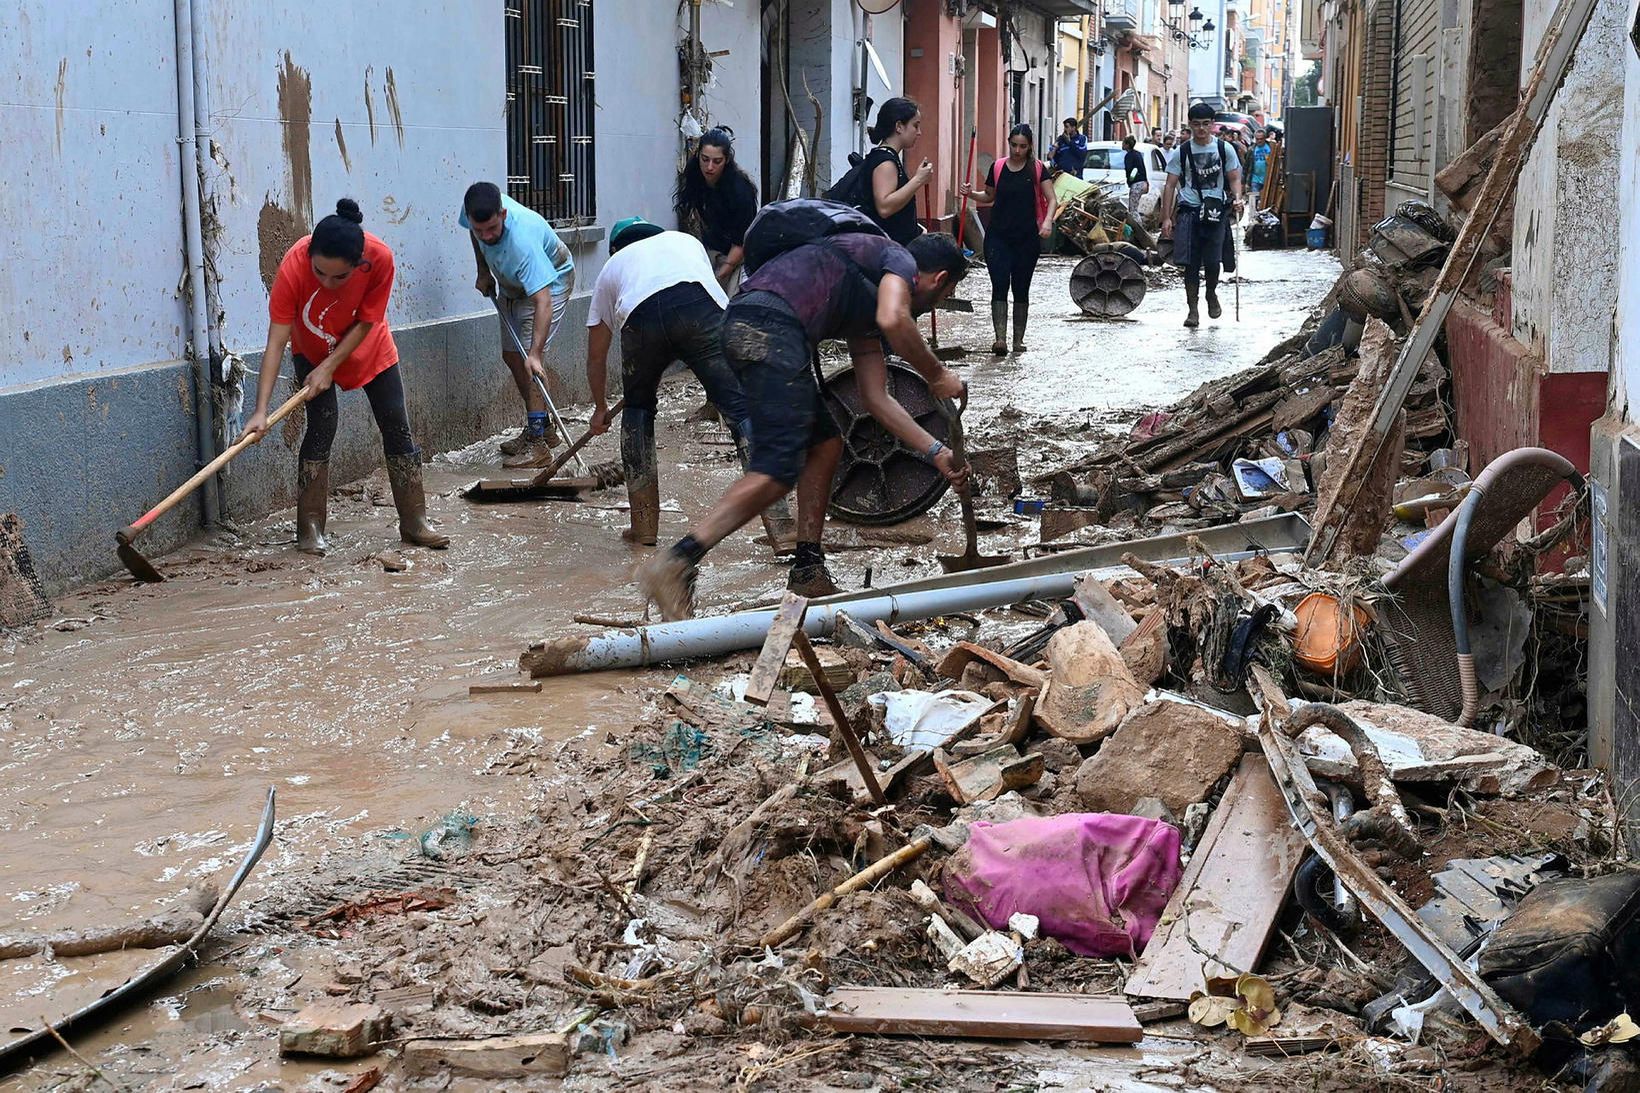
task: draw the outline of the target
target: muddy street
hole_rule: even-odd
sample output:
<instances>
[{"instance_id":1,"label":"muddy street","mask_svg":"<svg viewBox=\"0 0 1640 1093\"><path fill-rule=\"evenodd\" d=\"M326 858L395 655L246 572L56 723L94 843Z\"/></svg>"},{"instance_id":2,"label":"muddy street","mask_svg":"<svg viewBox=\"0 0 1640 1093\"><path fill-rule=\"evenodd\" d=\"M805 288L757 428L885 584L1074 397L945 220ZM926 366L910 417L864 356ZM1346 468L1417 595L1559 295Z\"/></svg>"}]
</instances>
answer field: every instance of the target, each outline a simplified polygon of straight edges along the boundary
<instances>
[{"instance_id":1,"label":"muddy street","mask_svg":"<svg viewBox=\"0 0 1640 1093\"><path fill-rule=\"evenodd\" d=\"M550 744L643 719L673 670L545 679L541 691L469 695L470 685L516 677L517 654L531 641L577 630L577 614L628 621L642 616L629 571L642 555L620 544L625 492L604 489L583 502L472 505L458 491L496 466L495 440L437 458L428 468L432 515L453 540L446 553L400 545L383 476L334 491L328 557L297 555L289 512L155 560L170 579L152 587L114 579L61 598L46 624L0 638L0 871L10 928L44 933L149 915L191 882L222 878L249 845L267 786L277 788L279 821L273 846L228 917L232 928L322 877L330 863L361 854L395 855L446 816L476 817L479 846L489 825L526 816L556 789ZM971 384L971 446L1017 445L1026 474L1072 459L1127 420L1253 362L1296 329L1338 272L1330 256L1295 250L1251 255L1237 324L1232 317L1187 332L1176 280L1155 287L1130 321L1096 322L1081 316L1065 291L1071 259L1046 258L1036 278L1027 353L991 358L982 267L962 287L973 314L939 313L941 344L969 347L958 368ZM230 961L194 971L78 1046L142 1088L242 1087L303 1072L278 1063L267 1029L233 999L243 973ZM720 426L684 420L701 400L694 384L670 380L660 420L664 543L734 478L733 450ZM929 515L886 533L834 525L832 568L845 587L931 575L936 551L961 549L949 496ZM18 1025L96 996L132 966L128 957L0 964L0 1009ZM702 572L701 603L707 612L768 600L782 589L785 571L752 537L755 527L723 544ZM1018 549L1033 529L990 505L1000 527L981 545ZM588 448L590 463L617 458L613 434ZM50 1088L51 1065L18 1079L21 1088ZM217 953L248 942L227 929L212 943ZM587 420L585 407L569 411L572 430Z\"/></svg>"}]
</instances>

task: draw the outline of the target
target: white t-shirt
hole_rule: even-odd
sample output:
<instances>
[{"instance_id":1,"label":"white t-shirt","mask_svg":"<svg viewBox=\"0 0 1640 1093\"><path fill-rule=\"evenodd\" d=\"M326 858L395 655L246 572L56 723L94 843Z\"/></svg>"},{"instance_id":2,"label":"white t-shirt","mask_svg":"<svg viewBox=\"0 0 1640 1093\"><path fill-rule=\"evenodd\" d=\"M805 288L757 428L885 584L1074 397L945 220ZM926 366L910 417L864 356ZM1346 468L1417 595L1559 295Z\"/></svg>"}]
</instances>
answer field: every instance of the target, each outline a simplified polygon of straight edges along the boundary
<instances>
[{"instance_id":1,"label":"white t-shirt","mask_svg":"<svg viewBox=\"0 0 1640 1093\"><path fill-rule=\"evenodd\" d=\"M722 307L727 307L728 298L716 279L712 265L701 242L693 236L679 231L666 231L623 247L606 262L599 274L591 298L587 321L589 328L604 323L619 331L634 310L656 293L681 283L697 283Z\"/></svg>"}]
</instances>

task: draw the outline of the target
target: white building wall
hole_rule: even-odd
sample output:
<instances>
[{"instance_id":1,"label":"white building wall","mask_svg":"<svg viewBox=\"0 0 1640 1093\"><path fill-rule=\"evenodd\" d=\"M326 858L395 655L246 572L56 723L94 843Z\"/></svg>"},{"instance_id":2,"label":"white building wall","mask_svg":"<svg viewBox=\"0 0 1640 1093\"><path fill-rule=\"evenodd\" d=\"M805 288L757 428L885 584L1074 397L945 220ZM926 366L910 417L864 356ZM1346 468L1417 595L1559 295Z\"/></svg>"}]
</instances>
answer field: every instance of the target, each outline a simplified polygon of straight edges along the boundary
<instances>
[{"instance_id":1,"label":"white building wall","mask_svg":"<svg viewBox=\"0 0 1640 1093\"><path fill-rule=\"evenodd\" d=\"M1189 96L1192 101L1203 98L1222 99L1224 87L1225 40L1228 5L1226 0L1194 0L1186 6L1186 12L1198 7L1205 19L1195 29L1198 41L1208 42L1208 49L1189 49ZM1215 28L1211 33L1199 29L1209 20L1213 22Z\"/></svg>"},{"instance_id":2,"label":"white building wall","mask_svg":"<svg viewBox=\"0 0 1640 1093\"><path fill-rule=\"evenodd\" d=\"M1605 371L1612 357L1611 326L1619 263L1616 248L1600 245L1618 218L1618 137L1623 119L1623 99L1612 94L1612 74L1621 68L1627 45L1625 21L1629 0L1601 0L1521 175L1515 205L1512 287L1514 335L1543 354L1550 372ZM1527 5L1523 42L1523 80L1528 77L1548 20L1548 5Z\"/></svg>"},{"instance_id":3,"label":"white building wall","mask_svg":"<svg viewBox=\"0 0 1640 1093\"><path fill-rule=\"evenodd\" d=\"M206 18L211 128L219 171L208 184L216 198L224 341L232 348L259 348L266 336L268 283L294 232L304 233L344 195L356 199L365 215L365 227L383 238L395 252L397 275L388 319L397 327L483 311L484 302L474 291L470 246L455 221L463 192L472 181L490 179L505 187L505 59L502 17L475 20L469 12L429 0L347 4L195 4Z\"/></svg>"},{"instance_id":4,"label":"white building wall","mask_svg":"<svg viewBox=\"0 0 1640 1093\"><path fill-rule=\"evenodd\" d=\"M1636 420L1631 393L1640 392L1640 55L1635 48L1621 48L1625 87L1622 104L1621 129L1612 163L1618 175L1617 263L1618 269L1615 314L1615 339L1608 411L1632 423ZM1626 0L1625 25L1632 26L1640 16L1640 0Z\"/></svg>"},{"instance_id":5,"label":"white building wall","mask_svg":"<svg viewBox=\"0 0 1640 1093\"><path fill-rule=\"evenodd\" d=\"M0 75L0 150L5 162L4 198L0 200L0 390L75 373L92 373L176 359L183 353L184 308L176 290L183 268L182 210L178 161L172 4L167 0L135 0L122 6L119 18L89 18L79 6L39 0L19 0L0 10L0 40L6 43Z\"/></svg>"}]
</instances>

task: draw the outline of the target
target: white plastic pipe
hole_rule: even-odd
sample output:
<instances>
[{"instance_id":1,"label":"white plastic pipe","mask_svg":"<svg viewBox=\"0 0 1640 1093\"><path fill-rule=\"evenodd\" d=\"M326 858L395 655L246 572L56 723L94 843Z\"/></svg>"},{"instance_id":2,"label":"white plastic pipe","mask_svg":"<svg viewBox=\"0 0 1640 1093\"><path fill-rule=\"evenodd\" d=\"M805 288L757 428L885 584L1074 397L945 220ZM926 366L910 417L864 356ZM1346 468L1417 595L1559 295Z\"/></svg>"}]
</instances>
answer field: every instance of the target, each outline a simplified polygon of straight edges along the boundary
<instances>
[{"instance_id":1,"label":"white plastic pipe","mask_svg":"<svg viewBox=\"0 0 1640 1093\"><path fill-rule=\"evenodd\" d=\"M773 608L558 639L532 647L520 657L520 667L534 676L646 666L669 661L706 657L759 648L763 644L776 612ZM949 613L979 610L1037 599L1065 599L1071 595L1078 571L895 594L889 593L836 605L810 604L803 629L811 636L830 636L840 610L860 624L918 620Z\"/></svg>"},{"instance_id":2,"label":"white plastic pipe","mask_svg":"<svg viewBox=\"0 0 1640 1093\"><path fill-rule=\"evenodd\" d=\"M174 22L177 76L177 126L183 199L184 237L189 296L188 340L193 361L196 459L201 468L216 456L212 423L213 399L199 183L200 175L198 162L193 11L192 0L174 0ZM216 477L205 480L202 490L202 524L211 528L218 522L219 506Z\"/></svg>"}]
</instances>

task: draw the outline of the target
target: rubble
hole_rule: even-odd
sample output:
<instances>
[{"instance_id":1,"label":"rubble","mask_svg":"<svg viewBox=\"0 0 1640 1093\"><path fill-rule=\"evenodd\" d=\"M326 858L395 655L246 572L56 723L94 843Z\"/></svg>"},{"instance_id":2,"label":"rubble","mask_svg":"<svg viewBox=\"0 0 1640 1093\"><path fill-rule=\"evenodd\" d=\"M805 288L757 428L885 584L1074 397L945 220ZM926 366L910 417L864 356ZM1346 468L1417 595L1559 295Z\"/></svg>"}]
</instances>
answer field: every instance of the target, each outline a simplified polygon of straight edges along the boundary
<instances>
[{"instance_id":1,"label":"rubble","mask_svg":"<svg viewBox=\"0 0 1640 1093\"><path fill-rule=\"evenodd\" d=\"M1242 737L1220 716L1195 704L1164 699L1147 703L1130 713L1106 742L1080 765L1074 780L1080 804L1092 811L1131 813L1142 798L1154 797L1175 815L1182 815L1187 806L1204 800L1242 756Z\"/></svg>"}]
</instances>

